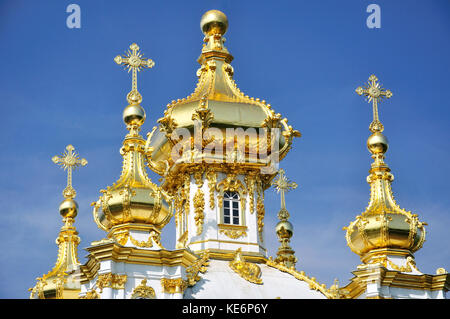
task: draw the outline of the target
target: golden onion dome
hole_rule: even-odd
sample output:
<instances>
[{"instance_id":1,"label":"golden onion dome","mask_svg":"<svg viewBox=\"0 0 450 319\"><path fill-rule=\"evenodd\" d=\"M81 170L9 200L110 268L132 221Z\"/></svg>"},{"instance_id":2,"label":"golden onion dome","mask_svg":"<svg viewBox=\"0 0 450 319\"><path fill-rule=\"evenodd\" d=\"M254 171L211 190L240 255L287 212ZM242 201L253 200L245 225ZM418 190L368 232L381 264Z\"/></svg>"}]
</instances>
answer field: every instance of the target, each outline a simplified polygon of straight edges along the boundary
<instances>
[{"instance_id":1,"label":"golden onion dome","mask_svg":"<svg viewBox=\"0 0 450 319\"><path fill-rule=\"evenodd\" d=\"M61 156L53 156L52 161L64 168L67 173L67 186L63 192L65 198L61 203L59 207L59 211L63 219L64 224L61 228L56 241L58 249L57 261L53 268L46 274L38 278L35 286L29 289L31 299L70 299L77 298L81 288L78 276L78 271L80 264L78 257L77 248L80 242L80 238L74 225L78 210L78 204L74 199L76 196L76 192L72 185L72 171L80 166L85 166L87 163L86 159L80 159L73 146L68 144L65 153Z\"/></svg>"},{"instance_id":2,"label":"golden onion dome","mask_svg":"<svg viewBox=\"0 0 450 319\"><path fill-rule=\"evenodd\" d=\"M347 243L351 250L360 256L361 260L365 263L369 263L385 259L389 255L394 255L412 258L414 252L421 248L425 240L425 223L419 221L417 215L400 208L395 201L391 186L394 176L390 173L390 169L384 161L385 155L388 149L388 140L381 132L385 129L379 119L378 110L378 105L384 98L389 99L394 94L389 90L383 89L376 76L371 75L366 86L357 88L356 93L367 98L368 102L373 105L373 120L368 128L372 132L367 141L367 147L374 160L371 166L367 180L370 186L370 200L366 210L352 221L348 227L344 227Z\"/></svg>"},{"instance_id":3,"label":"golden onion dome","mask_svg":"<svg viewBox=\"0 0 450 319\"><path fill-rule=\"evenodd\" d=\"M114 236L115 227L127 225L131 228L136 227L140 229L156 230L158 233L170 220L172 213L169 196L157 185L152 182L148 176L146 169L146 160L145 141L139 133L141 126L145 121L146 116L141 104L142 98L137 88L137 72L143 68L150 68L154 66L154 62L150 59L143 58L138 45L133 43L125 56L118 56L113 60L118 64L124 64L133 74L132 89L127 96L128 105L123 112L123 119L129 131L124 140L120 153L123 158L122 172L120 178L112 185L99 192L103 193L96 202L92 203L94 207L93 215L95 221L100 229L111 232L108 236Z\"/></svg>"},{"instance_id":4,"label":"golden onion dome","mask_svg":"<svg viewBox=\"0 0 450 319\"><path fill-rule=\"evenodd\" d=\"M259 129L265 128L269 131L279 128L280 136L277 147L280 160L286 155L290 148L293 137L299 137L300 133L287 124L287 119L276 113L266 101L246 95L238 88L233 78L234 70L230 63L233 59L224 44L225 40L223 34L227 31L228 20L225 14L217 10L212 10L205 13L202 17L200 25L202 31L205 35L202 51L198 61L201 65L197 72L198 82L193 93L182 99L174 100L168 104L163 117L158 120L159 126L149 137L147 141L147 148L151 149L152 169L160 175L165 175L174 165L176 161L171 156L173 145L177 143L172 134L176 129L187 129L193 137L196 127L200 127L203 133L209 128L222 133L214 136L214 145L227 145L233 137L227 139L226 130L230 128L254 129L255 135L259 134ZM258 137L251 136L246 143L246 154L248 154L249 145L262 145ZM207 139L203 139L204 144L208 144ZM271 151L270 146L268 146L268 155Z\"/></svg>"},{"instance_id":5,"label":"golden onion dome","mask_svg":"<svg viewBox=\"0 0 450 319\"><path fill-rule=\"evenodd\" d=\"M406 256L411 255L422 247L425 240L425 227L426 223L419 221L417 215L403 209L399 207L394 198L391 186L394 177L389 167L384 161L384 155L388 148L387 138L379 132L375 132L368 138L367 145L374 159L366 181L370 184L370 200L366 210L346 227L345 226L347 244L354 253L358 254L363 262L367 262L373 257L390 253Z\"/></svg>"},{"instance_id":6,"label":"golden onion dome","mask_svg":"<svg viewBox=\"0 0 450 319\"><path fill-rule=\"evenodd\" d=\"M94 205L94 218L100 228L106 231L110 231L112 227L128 223L136 223L154 226L158 229L162 229L169 221L172 215L168 197L160 188L150 180L147 174L145 164L144 146L145 142L142 137L138 136L132 137L128 136L125 140L121 152L123 159L122 173L118 181L104 190L99 191L102 193L99 199Z\"/></svg>"}]
</instances>

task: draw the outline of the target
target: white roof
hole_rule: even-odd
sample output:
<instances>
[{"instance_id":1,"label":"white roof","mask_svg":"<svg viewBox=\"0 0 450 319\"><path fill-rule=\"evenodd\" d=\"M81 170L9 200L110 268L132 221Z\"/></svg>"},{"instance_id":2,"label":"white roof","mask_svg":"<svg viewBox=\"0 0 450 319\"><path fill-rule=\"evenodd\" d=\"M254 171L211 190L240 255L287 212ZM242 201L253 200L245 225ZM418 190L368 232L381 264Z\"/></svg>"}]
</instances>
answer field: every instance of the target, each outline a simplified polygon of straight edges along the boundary
<instances>
[{"instance_id":1,"label":"white roof","mask_svg":"<svg viewBox=\"0 0 450 319\"><path fill-rule=\"evenodd\" d=\"M229 266L229 261L216 260L210 259L209 264L205 273L199 273L201 279L192 287L188 287L185 292L184 298L193 299L273 299L277 298L286 299L327 299L320 291L311 289L309 283L298 279L290 274L264 264L257 264L261 269L261 274L262 284L255 284L244 279Z\"/></svg>"}]
</instances>

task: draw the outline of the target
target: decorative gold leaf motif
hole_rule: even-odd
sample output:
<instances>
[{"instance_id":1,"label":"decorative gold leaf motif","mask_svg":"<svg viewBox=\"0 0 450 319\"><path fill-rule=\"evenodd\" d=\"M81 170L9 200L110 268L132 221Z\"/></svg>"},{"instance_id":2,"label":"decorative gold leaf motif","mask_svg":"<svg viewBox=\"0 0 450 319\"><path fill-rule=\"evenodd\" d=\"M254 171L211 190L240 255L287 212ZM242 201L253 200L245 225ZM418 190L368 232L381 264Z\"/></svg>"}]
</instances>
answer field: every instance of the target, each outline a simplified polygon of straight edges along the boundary
<instances>
[{"instance_id":1,"label":"decorative gold leaf motif","mask_svg":"<svg viewBox=\"0 0 450 319\"><path fill-rule=\"evenodd\" d=\"M102 274L98 275L97 284L97 288L99 288L101 293L105 287L109 287L113 289L124 289L126 281L127 281L127 275L122 275L110 273L104 273L106 274Z\"/></svg>"},{"instance_id":2,"label":"decorative gold leaf motif","mask_svg":"<svg viewBox=\"0 0 450 319\"><path fill-rule=\"evenodd\" d=\"M200 189L198 189L193 199L194 208L195 214L194 218L197 229L196 234L200 236L203 231L204 215L204 208L205 204L204 195L203 191Z\"/></svg>"},{"instance_id":3,"label":"decorative gold leaf motif","mask_svg":"<svg viewBox=\"0 0 450 319\"><path fill-rule=\"evenodd\" d=\"M257 284L262 284L263 282L261 278L261 269L257 264L246 262L243 259L241 251L241 247L235 251L234 260L230 261L229 264L230 268L232 269L243 278L248 281Z\"/></svg>"},{"instance_id":4,"label":"decorative gold leaf motif","mask_svg":"<svg viewBox=\"0 0 450 319\"><path fill-rule=\"evenodd\" d=\"M143 279L139 285L135 287L133 291L132 292L131 299L155 299L155 292L153 288L149 286L147 286L147 279Z\"/></svg>"},{"instance_id":5,"label":"decorative gold leaf motif","mask_svg":"<svg viewBox=\"0 0 450 319\"><path fill-rule=\"evenodd\" d=\"M212 170L208 170L206 174L206 177L208 181L209 193L209 201L210 209L214 209L215 207L215 190L217 179L217 174L216 172Z\"/></svg>"},{"instance_id":6,"label":"decorative gold leaf motif","mask_svg":"<svg viewBox=\"0 0 450 319\"><path fill-rule=\"evenodd\" d=\"M176 278L172 279L168 278L162 278L161 280L161 284L163 292L164 293L174 294L175 293L183 293L185 289L186 289L188 285L186 281L181 278Z\"/></svg>"},{"instance_id":7,"label":"decorative gold leaf motif","mask_svg":"<svg viewBox=\"0 0 450 319\"><path fill-rule=\"evenodd\" d=\"M187 280L187 282L186 280L188 286L193 286L201 279L199 275L198 274L199 272L204 273L207 271L207 268L209 264L209 254L208 252L204 252L201 257L201 258L197 259L192 265L187 268L186 267Z\"/></svg>"}]
</instances>

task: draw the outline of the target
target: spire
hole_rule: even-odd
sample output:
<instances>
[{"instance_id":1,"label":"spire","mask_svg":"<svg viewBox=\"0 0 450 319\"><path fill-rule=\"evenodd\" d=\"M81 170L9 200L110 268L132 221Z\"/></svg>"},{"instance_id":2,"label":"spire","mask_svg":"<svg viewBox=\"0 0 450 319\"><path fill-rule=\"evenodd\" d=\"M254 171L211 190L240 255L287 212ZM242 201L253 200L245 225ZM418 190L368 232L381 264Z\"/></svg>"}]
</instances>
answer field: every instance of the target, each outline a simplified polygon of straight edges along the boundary
<instances>
[{"instance_id":1,"label":"spire","mask_svg":"<svg viewBox=\"0 0 450 319\"><path fill-rule=\"evenodd\" d=\"M280 192L281 200L281 208L278 214L280 221L276 226L276 232L281 245L278 250L277 255L275 262L284 264L287 268L294 268L297 261L297 259L294 254L295 253L290 246L290 239L293 234L293 228L292 224L288 220L290 215L286 208L285 201L285 193L293 189L296 189L298 185L294 182L291 182L287 177L283 169L280 169L277 178L271 183L279 194Z\"/></svg>"},{"instance_id":2,"label":"spire","mask_svg":"<svg viewBox=\"0 0 450 319\"><path fill-rule=\"evenodd\" d=\"M127 95L128 106L123 110L123 119L129 132L125 137L120 153L123 159L122 172L119 178L112 186L100 191L102 194L97 202L91 203L94 207L93 217L100 229L108 232L108 237L113 238L121 244L126 244L130 240L136 246L147 248L161 248L160 239L160 230L170 221L171 213L166 195L159 187L150 180L146 170L146 154L145 141L139 133L141 125L145 122L145 111L141 105L142 97L137 88L137 72L154 66L153 60L144 58L137 43L129 45L129 49L124 56L117 55L114 60L118 65L124 65L128 72L132 71L132 89ZM138 233L145 232L147 238L143 241L139 241L132 237L131 230Z\"/></svg>"},{"instance_id":3,"label":"spire","mask_svg":"<svg viewBox=\"0 0 450 319\"><path fill-rule=\"evenodd\" d=\"M375 75L370 75L368 84L365 88L359 87L355 90L357 94L366 96L373 106L373 120L368 129L372 132L367 141L367 146L374 161L371 166L367 180L370 186L370 200L366 210L345 228L347 242L352 251L358 254L364 263L381 262L385 264L389 262L387 257L391 255L402 256L406 258L413 258L413 253L422 247L425 237L424 223L419 221L417 215L404 210L397 205L392 192L391 185L394 177L389 167L384 161L388 146L388 139L381 133L384 129L379 119L378 112L378 102L384 98L389 98L393 95L391 91L382 89Z\"/></svg>"},{"instance_id":4,"label":"spire","mask_svg":"<svg viewBox=\"0 0 450 319\"><path fill-rule=\"evenodd\" d=\"M61 229L56 242L58 246L58 257L54 268L48 273L37 279L37 283L35 287L29 289L31 292L30 298L47 299L45 298L60 299L77 298L80 291L80 284L77 275L78 268L80 264L78 260L77 248L80 242L77 231L74 225L78 210L78 204L74 199L76 195L76 191L72 186L72 171L78 167L87 165L87 160L79 157L72 145L68 145L65 152L60 156L53 156L52 161L62 167L67 173L67 185L63 192L64 199L59 208L60 213L63 218L64 225Z\"/></svg>"},{"instance_id":5,"label":"spire","mask_svg":"<svg viewBox=\"0 0 450 319\"><path fill-rule=\"evenodd\" d=\"M119 65L124 65L128 72L132 71L132 88L126 97L129 104L125 109L123 113L123 117L124 121L127 125L127 129L130 130L130 135L134 136L138 134L140 127L145 121L145 110L139 105L142 101L142 97L137 88L137 72L139 72L143 69L152 68L155 64L153 60L144 58L139 47L135 42L129 46L130 49L123 56L117 55L114 60Z\"/></svg>"}]
</instances>

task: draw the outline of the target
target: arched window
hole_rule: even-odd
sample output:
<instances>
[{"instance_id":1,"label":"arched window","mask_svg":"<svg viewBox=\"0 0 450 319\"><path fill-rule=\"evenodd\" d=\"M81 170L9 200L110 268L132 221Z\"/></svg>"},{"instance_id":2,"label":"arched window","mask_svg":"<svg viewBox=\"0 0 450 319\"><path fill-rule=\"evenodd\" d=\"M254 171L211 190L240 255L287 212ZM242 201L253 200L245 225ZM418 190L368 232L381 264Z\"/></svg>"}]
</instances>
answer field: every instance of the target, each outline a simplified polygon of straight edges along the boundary
<instances>
[{"instance_id":1,"label":"arched window","mask_svg":"<svg viewBox=\"0 0 450 319\"><path fill-rule=\"evenodd\" d=\"M226 224L236 225L240 225L240 216L239 212L240 208L239 195L237 192L233 192L227 191L224 193L223 206L223 223Z\"/></svg>"}]
</instances>

